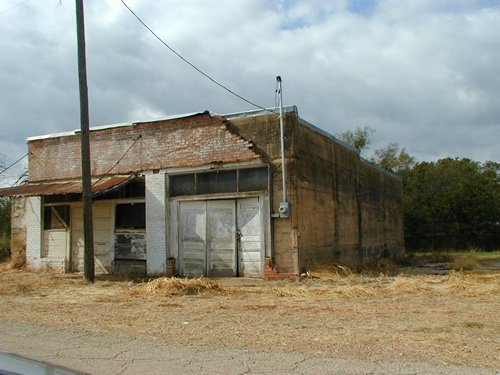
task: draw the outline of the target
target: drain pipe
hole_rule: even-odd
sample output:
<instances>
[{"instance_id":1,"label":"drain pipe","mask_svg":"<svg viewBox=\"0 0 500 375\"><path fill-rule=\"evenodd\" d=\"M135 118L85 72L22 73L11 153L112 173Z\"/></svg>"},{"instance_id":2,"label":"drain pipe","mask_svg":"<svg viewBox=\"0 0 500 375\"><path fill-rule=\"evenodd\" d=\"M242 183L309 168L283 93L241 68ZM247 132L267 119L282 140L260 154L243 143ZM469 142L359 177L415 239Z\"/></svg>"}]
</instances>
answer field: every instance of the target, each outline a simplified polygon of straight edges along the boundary
<instances>
[{"instance_id":1,"label":"drain pipe","mask_svg":"<svg viewBox=\"0 0 500 375\"><path fill-rule=\"evenodd\" d=\"M282 92L282 81L280 76L277 76L276 79L278 87L278 98L279 110L280 132L281 160L282 162L282 200L279 206L279 218L288 218L290 213L290 206L287 201L286 180L286 169L284 137L283 111Z\"/></svg>"}]
</instances>

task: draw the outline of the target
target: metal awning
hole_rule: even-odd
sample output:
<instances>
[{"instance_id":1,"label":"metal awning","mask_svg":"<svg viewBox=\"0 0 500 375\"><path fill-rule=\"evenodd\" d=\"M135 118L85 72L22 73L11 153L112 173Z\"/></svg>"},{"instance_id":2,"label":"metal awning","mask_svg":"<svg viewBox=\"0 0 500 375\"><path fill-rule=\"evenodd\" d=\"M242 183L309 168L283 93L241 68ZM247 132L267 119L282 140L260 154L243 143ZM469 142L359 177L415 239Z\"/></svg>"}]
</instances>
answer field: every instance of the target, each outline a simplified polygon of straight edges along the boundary
<instances>
[{"instance_id":1,"label":"metal awning","mask_svg":"<svg viewBox=\"0 0 500 375\"><path fill-rule=\"evenodd\" d=\"M82 183L80 179L66 182L26 183L20 186L7 188L0 188L0 197L13 196L41 196L67 194L78 194L82 193ZM135 178L134 174L125 176L118 176L108 177L96 180L92 183L92 190L93 194L104 194L109 191L117 189L125 185Z\"/></svg>"}]
</instances>

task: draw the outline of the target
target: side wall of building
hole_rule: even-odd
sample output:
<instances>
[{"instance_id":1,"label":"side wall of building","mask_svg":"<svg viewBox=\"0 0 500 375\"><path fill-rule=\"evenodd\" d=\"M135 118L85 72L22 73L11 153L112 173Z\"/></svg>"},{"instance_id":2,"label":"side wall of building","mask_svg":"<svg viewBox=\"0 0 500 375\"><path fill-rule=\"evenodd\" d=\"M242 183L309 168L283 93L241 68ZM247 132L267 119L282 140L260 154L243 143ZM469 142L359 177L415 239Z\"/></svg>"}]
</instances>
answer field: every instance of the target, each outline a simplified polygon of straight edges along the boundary
<instances>
[{"instance_id":1,"label":"side wall of building","mask_svg":"<svg viewBox=\"0 0 500 375\"><path fill-rule=\"evenodd\" d=\"M404 229L402 209L402 190L401 181L386 173L382 172L365 161L361 161L359 165L359 221L362 229L360 240L361 244L358 257L362 261L384 258L401 258L404 254Z\"/></svg>"},{"instance_id":2,"label":"side wall of building","mask_svg":"<svg viewBox=\"0 0 500 375\"><path fill-rule=\"evenodd\" d=\"M298 231L299 267L301 272L314 265L337 261L348 263L364 263L384 257L398 257L404 253L401 205L401 184L399 179L360 159L356 151L319 133L300 123L295 138L295 154L292 172L297 180L297 201L294 208L298 211Z\"/></svg>"}]
</instances>

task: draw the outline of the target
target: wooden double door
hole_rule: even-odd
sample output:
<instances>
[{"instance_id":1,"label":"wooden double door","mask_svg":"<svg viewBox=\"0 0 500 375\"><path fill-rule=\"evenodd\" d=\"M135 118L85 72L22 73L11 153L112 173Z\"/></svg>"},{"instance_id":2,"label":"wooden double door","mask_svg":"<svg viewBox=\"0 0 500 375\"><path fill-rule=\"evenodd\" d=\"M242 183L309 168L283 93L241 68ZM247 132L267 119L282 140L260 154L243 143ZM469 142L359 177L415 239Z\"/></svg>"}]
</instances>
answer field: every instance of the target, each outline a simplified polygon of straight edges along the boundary
<instances>
[{"instance_id":1,"label":"wooden double door","mask_svg":"<svg viewBox=\"0 0 500 375\"><path fill-rule=\"evenodd\" d=\"M179 252L180 270L183 275L190 276L230 277L232 276L262 277L262 265L264 249L264 241L260 203L260 198L253 198L180 202L179 211Z\"/></svg>"}]
</instances>

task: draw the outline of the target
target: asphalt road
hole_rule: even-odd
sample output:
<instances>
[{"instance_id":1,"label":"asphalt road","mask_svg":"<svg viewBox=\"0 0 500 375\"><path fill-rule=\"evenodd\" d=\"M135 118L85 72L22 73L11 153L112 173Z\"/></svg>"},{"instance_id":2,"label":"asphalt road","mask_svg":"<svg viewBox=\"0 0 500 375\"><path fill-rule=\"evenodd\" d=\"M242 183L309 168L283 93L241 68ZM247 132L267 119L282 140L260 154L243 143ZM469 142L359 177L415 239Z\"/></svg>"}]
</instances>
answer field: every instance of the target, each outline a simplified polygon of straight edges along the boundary
<instances>
[{"instance_id":1,"label":"asphalt road","mask_svg":"<svg viewBox=\"0 0 500 375\"><path fill-rule=\"evenodd\" d=\"M140 340L135 338L106 336L16 323L0 322L0 351L15 353L27 357L94 374L320 374L479 374L496 375L500 372L490 369L480 369L457 366L434 365L423 363L393 362L380 362L374 361L341 359L297 353L269 352L260 352L238 349L203 347L192 345L177 345L159 341Z\"/></svg>"}]
</instances>

